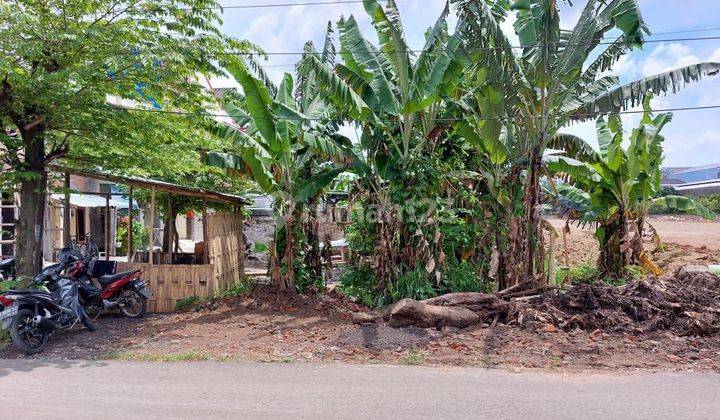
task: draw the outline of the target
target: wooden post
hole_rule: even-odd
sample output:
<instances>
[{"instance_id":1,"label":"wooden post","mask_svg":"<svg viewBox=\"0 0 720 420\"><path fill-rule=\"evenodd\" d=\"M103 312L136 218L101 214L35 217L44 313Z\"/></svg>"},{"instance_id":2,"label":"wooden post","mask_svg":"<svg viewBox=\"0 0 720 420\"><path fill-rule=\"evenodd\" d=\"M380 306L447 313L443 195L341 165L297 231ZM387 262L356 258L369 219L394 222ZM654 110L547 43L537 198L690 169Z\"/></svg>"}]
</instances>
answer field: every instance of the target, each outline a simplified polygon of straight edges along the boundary
<instances>
[{"instance_id":1,"label":"wooden post","mask_svg":"<svg viewBox=\"0 0 720 420\"><path fill-rule=\"evenodd\" d=\"M244 242L243 221L242 206L236 206L235 210L239 219L238 245L238 270L240 278L243 279L244 277Z\"/></svg>"},{"instance_id":2,"label":"wooden post","mask_svg":"<svg viewBox=\"0 0 720 420\"><path fill-rule=\"evenodd\" d=\"M168 235L168 248L170 259L170 264L173 265L173 255L174 245L173 241L174 231L173 205L172 194L169 192L167 193L168 197L167 212L166 219Z\"/></svg>"},{"instance_id":3,"label":"wooden post","mask_svg":"<svg viewBox=\"0 0 720 420\"><path fill-rule=\"evenodd\" d=\"M71 240L71 226L70 228L71 220L70 213L71 209L70 204L70 177L69 173L65 173L64 186L65 190L64 194L63 223L63 246L65 247L70 246Z\"/></svg>"},{"instance_id":4,"label":"wooden post","mask_svg":"<svg viewBox=\"0 0 720 420\"><path fill-rule=\"evenodd\" d=\"M109 192L106 196L105 209L104 238L105 236L105 260L109 262L110 252L110 203L109 205L110 197Z\"/></svg>"},{"instance_id":5,"label":"wooden post","mask_svg":"<svg viewBox=\"0 0 720 420\"><path fill-rule=\"evenodd\" d=\"M133 218L132 214L133 206L133 189L132 185L129 185L129 195L128 218L128 246L127 261L132 263L133 249Z\"/></svg>"},{"instance_id":6,"label":"wooden post","mask_svg":"<svg viewBox=\"0 0 720 420\"><path fill-rule=\"evenodd\" d=\"M203 236L203 264L209 264L209 252L208 229L208 220L207 203L204 199L203 202L202 215L203 221L202 219L203 226L202 224Z\"/></svg>"},{"instance_id":7,"label":"wooden post","mask_svg":"<svg viewBox=\"0 0 720 420\"><path fill-rule=\"evenodd\" d=\"M149 264L152 265L153 263L153 257L154 235L154 230L155 208L155 195L156 191L155 187L151 187L151 201L148 230L149 230L149 237L148 254Z\"/></svg>"}]
</instances>

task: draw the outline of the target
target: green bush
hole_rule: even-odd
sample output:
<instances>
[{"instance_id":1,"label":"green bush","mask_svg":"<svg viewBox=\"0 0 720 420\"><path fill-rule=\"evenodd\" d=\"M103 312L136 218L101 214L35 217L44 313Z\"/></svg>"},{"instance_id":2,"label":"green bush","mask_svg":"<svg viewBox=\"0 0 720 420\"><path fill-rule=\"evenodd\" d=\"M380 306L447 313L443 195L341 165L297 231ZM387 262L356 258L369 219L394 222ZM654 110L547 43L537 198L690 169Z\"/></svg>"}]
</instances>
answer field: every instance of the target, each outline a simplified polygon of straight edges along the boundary
<instances>
[{"instance_id":1,"label":"green bush","mask_svg":"<svg viewBox=\"0 0 720 420\"><path fill-rule=\"evenodd\" d=\"M440 288L440 294L462 292L480 292L489 293L493 291L494 281L482 281L480 278L480 270L474 265L468 261L462 261L460 262L452 262L448 263L442 273Z\"/></svg>"},{"instance_id":2,"label":"green bush","mask_svg":"<svg viewBox=\"0 0 720 420\"><path fill-rule=\"evenodd\" d=\"M720 194L716 194L712 195L698 198L697 202L698 201L710 210L717 213L720 212Z\"/></svg>"},{"instance_id":3,"label":"green bush","mask_svg":"<svg viewBox=\"0 0 720 420\"><path fill-rule=\"evenodd\" d=\"M385 302L384 298L381 293L376 290L375 284L376 280L374 270L370 267L364 265L359 267L350 267L341 277L339 290L344 294L352 298L357 300L363 304L370 307L377 307L382 306Z\"/></svg>"},{"instance_id":4,"label":"green bush","mask_svg":"<svg viewBox=\"0 0 720 420\"><path fill-rule=\"evenodd\" d=\"M434 282L430 280L428 273L422 267L414 270L406 272L396 281L389 286L388 291L390 302L396 302L402 299L407 298L418 300L428 299L437 296Z\"/></svg>"},{"instance_id":5,"label":"green bush","mask_svg":"<svg viewBox=\"0 0 720 420\"><path fill-rule=\"evenodd\" d=\"M646 270L639 266L626 266L627 278L616 279L609 277L601 277L598 268L589 264L584 264L566 269L559 269L556 275L556 284L561 285L566 277L574 284L591 284L597 281L601 281L614 286L620 286L625 284L629 280L636 280L646 278L648 274Z\"/></svg>"},{"instance_id":6,"label":"green bush","mask_svg":"<svg viewBox=\"0 0 720 420\"><path fill-rule=\"evenodd\" d=\"M373 255L375 244L376 225L365 217L365 212L364 203L360 203L353 207L350 213L350 224L345 229L345 238L350 249L355 253L362 256L369 256Z\"/></svg>"},{"instance_id":7,"label":"green bush","mask_svg":"<svg viewBox=\"0 0 720 420\"><path fill-rule=\"evenodd\" d=\"M228 289L215 291L212 298L214 300L235 297L244 295L250 292L251 288L251 282L246 278L240 278L227 288Z\"/></svg>"},{"instance_id":8,"label":"green bush","mask_svg":"<svg viewBox=\"0 0 720 420\"><path fill-rule=\"evenodd\" d=\"M191 296L176 301L175 306L176 311L186 311L196 309L200 303L200 298L197 296Z\"/></svg>"}]
</instances>

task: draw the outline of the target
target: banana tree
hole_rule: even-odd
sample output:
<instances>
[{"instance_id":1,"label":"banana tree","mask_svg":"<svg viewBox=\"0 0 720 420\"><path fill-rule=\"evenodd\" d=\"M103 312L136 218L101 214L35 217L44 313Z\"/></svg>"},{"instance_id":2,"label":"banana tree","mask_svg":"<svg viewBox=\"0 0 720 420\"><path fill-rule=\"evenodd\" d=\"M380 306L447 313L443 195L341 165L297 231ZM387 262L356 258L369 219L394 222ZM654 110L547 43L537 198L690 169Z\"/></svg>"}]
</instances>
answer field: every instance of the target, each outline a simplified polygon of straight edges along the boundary
<instances>
[{"instance_id":1,"label":"banana tree","mask_svg":"<svg viewBox=\"0 0 720 420\"><path fill-rule=\"evenodd\" d=\"M413 269L424 265L429 274L438 275L439 253L436 209L426 198L436 196L431 171L432 164L428 159L447 127L444 100L452 91L461 73L464 61L461 55L465 25L461 21L453 34L449 34L447 22L448 4L432 28L427 29L425 46L417 56L409 49L397 6L393 0L388 0L384 9L377 0L363 0L364 7L371 20L379 42L379 48L363 36L353 15L338 22L341 63L332 66L322 63L318 56L306 55L301 68L306 72L313 72L323 86L322 95L358 127L361 134L360 144L364 157L361 181L370 193L371 201L377 208L376 218L379 222L376 239L375 264L378 287L385 287L400 275L404 268Z\"/></svg>"},{"instance_id":2,"label":"banana tree","mask_svg":"<svg viewBox=\"0 0 720 420\"><path fill-rule=\"evenodd\" d=\"M524 196L521 211L511 216L511 223L520 227L517 235L511 238L510 262L518 266L516 282L530 284L542 282L544 268L540 179L544 172L542 158L546 149L556 137L558 130L570 122L594 119L600 114L616 112L639 104L648 93L666 93L669 89L674 93L687 83L697 81L702 77L717 74L720 70L719 63L702 63L656 75L621 86L617 77L605 75L620 58L642 44L649 31L642 19L637 0L589 0L581 12L577 23L571 31L561 29L558 0L519 0L512 2L505 0L453 0L459 11L459 18L467 24L468 39L467 54L474 64L467 79L478 79L478 91L488 90L490 100L501 96L502 102L495 100L500 106L488 106L478 114L485 122L487 135L492 135L494 142L500 134L498 126L503 125L512 132L521 158L513 163L523 167ZM516 47L500 26L510 11L516 14L515 32L520 41L520 51L516 54ZM619 31L620 36L607 46L604 40L611 31Z\"/></svg>"},{"instance_id":3,"label":"banana tree","mask_svg":"<svg viewBox=\"0 0 720 420\"><path fill-rule=\"evenodd\" d=\"M351 164L350 141L335 132L337 127L332 120L332 110L321 98L308 96L314 91L308 85L313 82L305 77L297 87L291 74L285 75L273 99L265 83L251 75L242 62L226 63L228 70L243 87L243 95L236 94L225 97L222 104L224 109L233 120L233 124L222 124L217 133L228 142L227 151L206 153L206 160L208 164L225 168L235 173L249 174L263 192L273 197L276 216L275 236L270 251L270 272L272 280L277 284L279 293L293 293L296 289L296 272L298 268L298 236L301 232L302 213L308 203Z\"/></svg>"},{"instance_id":4,"label":"banana tree","mask_svg":"<svg viewBox=\"0 0 720 420\"><path fill-rule=\"evenodd\" d=\"M569 155L552 155L544 158L548 167L552 172L568 175L572 180L571 184L557 186L556 190L564 202L576 211L576 217L584 221L598 223L595 235L600 243L599 268L605 275L622 278L626 265L639 264L657 273L657 269L643 250L643 236L646 217L652 204L662 205L672 210L714 219L715 215L705 207L688 197L678 196L656 197L661 189L662 143L664 139L659 133L672 118L672 114L651 115L648 96L644 103L644 115L637 128L633 129L625 148L622 127L618 115L598 119L596 125L599 148L597 152L580 138L567 136L565 147Z\"/></svg>"}]
</instances>

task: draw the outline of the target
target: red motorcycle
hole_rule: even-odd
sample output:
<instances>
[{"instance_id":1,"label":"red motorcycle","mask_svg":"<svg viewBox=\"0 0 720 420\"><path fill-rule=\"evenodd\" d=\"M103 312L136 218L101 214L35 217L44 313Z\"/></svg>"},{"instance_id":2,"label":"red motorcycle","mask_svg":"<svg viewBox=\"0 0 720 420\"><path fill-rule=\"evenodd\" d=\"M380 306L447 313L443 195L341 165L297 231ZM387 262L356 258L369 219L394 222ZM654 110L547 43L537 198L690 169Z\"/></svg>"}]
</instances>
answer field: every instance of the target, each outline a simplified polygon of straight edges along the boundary
<instances>
[{"instance_id":1,"label":"red motorcycle","mask_svg":"<svg viewBox=\"0 0 720 420\"><path fill-rule=\"evenodd\" d=\"M97 252L92 252L92 246L88 246L84 256L76 246L75 250L82 257L68 268L66 273L77 281L81 301L87 313L95 319L101 314L114 309L118 309L127 317L136 318L145 315L147 311L147 303L151 295L146 282L140 278L142 270L134 270L111 274L106 274L104 269L97 269L96 265L102 265L106 262L97 260ZM99 289L93 279L100 285Z\"/></svg>"}]
</instances>

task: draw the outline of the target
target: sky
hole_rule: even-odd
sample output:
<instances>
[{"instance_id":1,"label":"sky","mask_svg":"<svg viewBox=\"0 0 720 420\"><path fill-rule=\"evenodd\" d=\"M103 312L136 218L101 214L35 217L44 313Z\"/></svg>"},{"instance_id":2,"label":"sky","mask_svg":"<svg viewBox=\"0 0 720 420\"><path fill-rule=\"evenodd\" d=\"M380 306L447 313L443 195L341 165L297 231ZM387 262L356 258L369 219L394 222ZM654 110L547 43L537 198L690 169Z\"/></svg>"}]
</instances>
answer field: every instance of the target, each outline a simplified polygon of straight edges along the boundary
<instances>
[{"instance_id":1,"label":"sky","mask_svg":"<svg viewBox=\"0 0 720 420\"><path fill-rule=\"evenodd\" d=\"M624 83L677 67L705 61L720 61L720 39L697 41L671 41L679 38L720 36L720 6L717 0L640 0L643 18L655 35L648 39L662 41L649 43L623 58L612 70ZM226 34L254 42L269 53L301 51L306 41L313 41L319 50L322 46L328 21L336 22L341 16L354 15L367 38L376 41L362 4L344 4L314 5L241 9L225 9L223 16L223 30ZM720 109L676 111L672 122L665 130L665 166L692 166L720 162ZM444 0L396 0L411 49L420 49L424 43L424 33L437 19L445 5ZM720 75L687 86L677 94L654 98L653 105L654 109L720 105ZM293 72L293 66L300 56L272 54L264 64L274 80L280 80L284 72ZM577 20L586 1L576 0L573 7L564 4L561 8L562 27L571 28ZM243 5L261 5L284 3L304 3L313 0L219 0L224 6ZM593 122L566 127L562 131L578 135L596 143ZM627 131L640 120L638 115L625 115L624 126ZM719 28L713 31L667 34L660 33L709 28ZM512 19L503 24L507 33L512 35ZM227 81L217 80L216 85L227 85Z\"/></svg>"}]
</instances>

